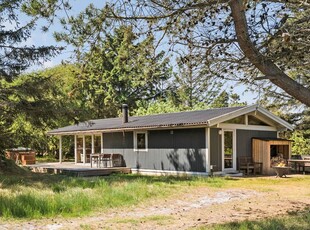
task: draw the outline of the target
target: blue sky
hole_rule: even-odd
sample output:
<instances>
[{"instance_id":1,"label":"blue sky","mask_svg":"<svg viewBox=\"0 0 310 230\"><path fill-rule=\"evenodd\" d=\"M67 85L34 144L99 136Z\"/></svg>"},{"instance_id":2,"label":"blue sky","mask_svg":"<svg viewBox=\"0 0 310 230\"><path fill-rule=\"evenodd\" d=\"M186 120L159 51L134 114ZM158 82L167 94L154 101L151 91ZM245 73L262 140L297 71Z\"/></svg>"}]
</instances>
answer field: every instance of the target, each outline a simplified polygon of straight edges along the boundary
<instances>
[{"instance_id":1,"label":"blue sky","mask_svg":"<svg viewBox=\"0 0 310 230\"><path fill-rule=\"evenodd\" d=\"M44 21L43 21L37 25L37 29L33 32L31 38L25 43L28 45L50 45L67 46L63 43L56 43L55 38L54 40L53 33L56 31L61 31L62 29L59 23L56 21L54 25L51 26L48 32L44 33L40 29L43 24L44 26ZM91 3L98 7L103 7L106 1L102 0L87 0L89 1L81 0L70 0L70 5L71 3L72 8L69 12L70 15L75 15L82 11ZM54 58L44 63L43 66L36 66L30 69L33 71L40 70L42 69L52 67L61 63L63 59L65 61L70 61L70 57L72 54L72 49L68 45L65 50L61 54ZM245 101L249 104L257 103L255 98L259 95L247 92L245 94L244 92L247 88L243 85L236 84L235 82L227 83L227 91L231 86L234 92L240 95L241 101ZM64 12L59 12L57 16L60 17L65 16Z\"/></svg>"}]
</instances>

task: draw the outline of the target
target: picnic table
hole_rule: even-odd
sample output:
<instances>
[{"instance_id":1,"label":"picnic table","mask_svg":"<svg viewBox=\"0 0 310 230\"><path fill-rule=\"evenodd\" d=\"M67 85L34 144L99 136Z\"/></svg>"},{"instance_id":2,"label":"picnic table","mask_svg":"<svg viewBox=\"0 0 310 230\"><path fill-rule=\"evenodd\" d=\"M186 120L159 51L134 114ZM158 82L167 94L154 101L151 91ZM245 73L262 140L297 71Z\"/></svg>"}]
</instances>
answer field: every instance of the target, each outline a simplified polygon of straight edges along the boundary
<instances>
[{"instance_id":1,"label":"picnic table","mask_svg":"<svg viewBox=\"0 0 310 230\"><path fill-rule=\"evenodd\" d=\"M304 169L303 170L303 174L305 174L305 169L306 167L310 167L310 158L307 158L303 159L290 159L287 161L294 164L294 168L296 172L298 167L298 172L300 172L300 168Z\"/></svg>"}]
</instances>

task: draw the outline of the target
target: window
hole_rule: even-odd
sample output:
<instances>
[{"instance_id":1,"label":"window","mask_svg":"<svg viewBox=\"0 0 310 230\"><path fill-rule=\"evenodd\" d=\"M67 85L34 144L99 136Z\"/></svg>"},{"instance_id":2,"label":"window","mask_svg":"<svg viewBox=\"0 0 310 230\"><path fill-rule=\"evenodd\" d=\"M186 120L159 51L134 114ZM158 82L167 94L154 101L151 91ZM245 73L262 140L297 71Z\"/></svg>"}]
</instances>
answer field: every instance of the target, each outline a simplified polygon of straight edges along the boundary
<instances>
[{"instance_id":1,"label":"window","mask_svg":"<svg viewBox=\"0 0 310 230\"><path fill-rule=\"evenodd\" d=\"M245 116L243 115L244 116L240 116L229 120L222 123L238 124L245 124Z\"/></svg>"},{"instance_id":2,"label":"window","mask_svg":"<svg viewBox=\"0 0 310 230\"><path fill-rule=\"evenodd\" d=\"M94 138L94 150L95 152L93 153L101 153L101 135L99 136L100 135L95 135Z\"/></svg>"},{"instance_id":3,"label":"window","mask_svg":"<svg viewBox=\"0 0 310 230\"><path fill-rule=\"evenodd\" d=\"M254 116L250 115L248 115L248 124L251 125L256 125L265 126L269 126L269 125L259 119Z\"/></svg>"},{"instance_id":4,"label":"window","mask_svg":"<svg viewBox=\"0 0 310 230\"><path fill-rule=\"evenodd\" d=\"M136 132L134 134L134 150L137 151L147 151L148 143L148 138L147 133L146 131Z\"/></svg>"}]
</instances>

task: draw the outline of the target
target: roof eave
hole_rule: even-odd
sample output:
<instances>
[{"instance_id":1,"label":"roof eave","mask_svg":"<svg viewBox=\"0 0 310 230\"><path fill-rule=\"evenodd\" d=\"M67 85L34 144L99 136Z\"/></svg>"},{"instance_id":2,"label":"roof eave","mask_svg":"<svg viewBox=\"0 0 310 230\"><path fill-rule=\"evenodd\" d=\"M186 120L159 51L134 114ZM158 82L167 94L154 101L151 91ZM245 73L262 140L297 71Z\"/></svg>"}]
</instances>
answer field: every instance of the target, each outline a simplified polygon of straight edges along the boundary
<instances>
[{"instance_id":1,"label":"roof eave","mask_svg":"<svg viewBox=\"0 0 310 230\"><path fill-rule=\"evenodd\" d=\"M54 131L50 131L46 134L48 135L54 135L58 136L63 135L69 135L86 134L90 134L114 132L130 131L152 129L162 129L181 128L200 127L207 127L209 126L208 122L199 122L201 123L197 123L177 124L166 125L146 126L129 127L121 128L112 128L106 129L86 130L66 131L58 131L60 132Z\"/></svg>"},{"instance_id":2,"label":"roof eave","mask_svg":"<svg viewBox=\"0 0 310 230\"><path fill-rule=\"evenodd\" d=\"M244 115L252 112L257 111L268 117L272 120L279 124L279 125L283 127L278 127L276 128L280 131L286 130L284 129L292 130L295 128L290 124L267 110L263 108L258 105L254 104L255 105L248 106L232 112L223 115L209 120L209 126L213 126L225 121L232 119L236 117Z\"/></svg>"}]
</instances>

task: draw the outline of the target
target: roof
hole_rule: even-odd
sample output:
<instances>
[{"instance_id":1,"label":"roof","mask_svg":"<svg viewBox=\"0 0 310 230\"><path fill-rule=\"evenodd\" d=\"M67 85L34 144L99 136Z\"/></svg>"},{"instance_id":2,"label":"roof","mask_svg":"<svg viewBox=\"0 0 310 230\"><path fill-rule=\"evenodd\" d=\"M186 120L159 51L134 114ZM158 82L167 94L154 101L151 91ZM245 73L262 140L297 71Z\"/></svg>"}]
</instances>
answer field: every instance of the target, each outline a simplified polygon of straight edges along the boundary
<instances>
[{"instance_id":1,"label":"roof","mask_svg":"<svg viewBox=\"0 0 310 230\"><path fill-rule=\"evenodd\" d=\"M293 142L293 140L291 140L280 138L268 138L256 137L251 138L253 139L265 141L288 141Z\"/></svg>"},{"instance_id":2,"label":"roof","mask_svg":"<svg viewBox=\"0 0 310 230\"><path fill-rule=\"evenodd\" d=\"M196 111L192 111L173 113L159 114L155 115L141 116L137 116L129 117L128 123L122 123L122 117L114 118L91 120L85 122L81 122L76 125L72 125L57 129L49 131L48 134L54 135L61 134L71 134L81 132L95 132L104 131L129 130L142 129L155 128L176 127L199 126L203 125L207 126L211 126L223 121L231 119L232 117L236 117L247 113L259 108L256 106L240 106L238 107L234 107L220 108ZM283 126L287 128L292 126L274 115L271 115L276 118L280 119Z\"/></svg>"}]
</instances>

